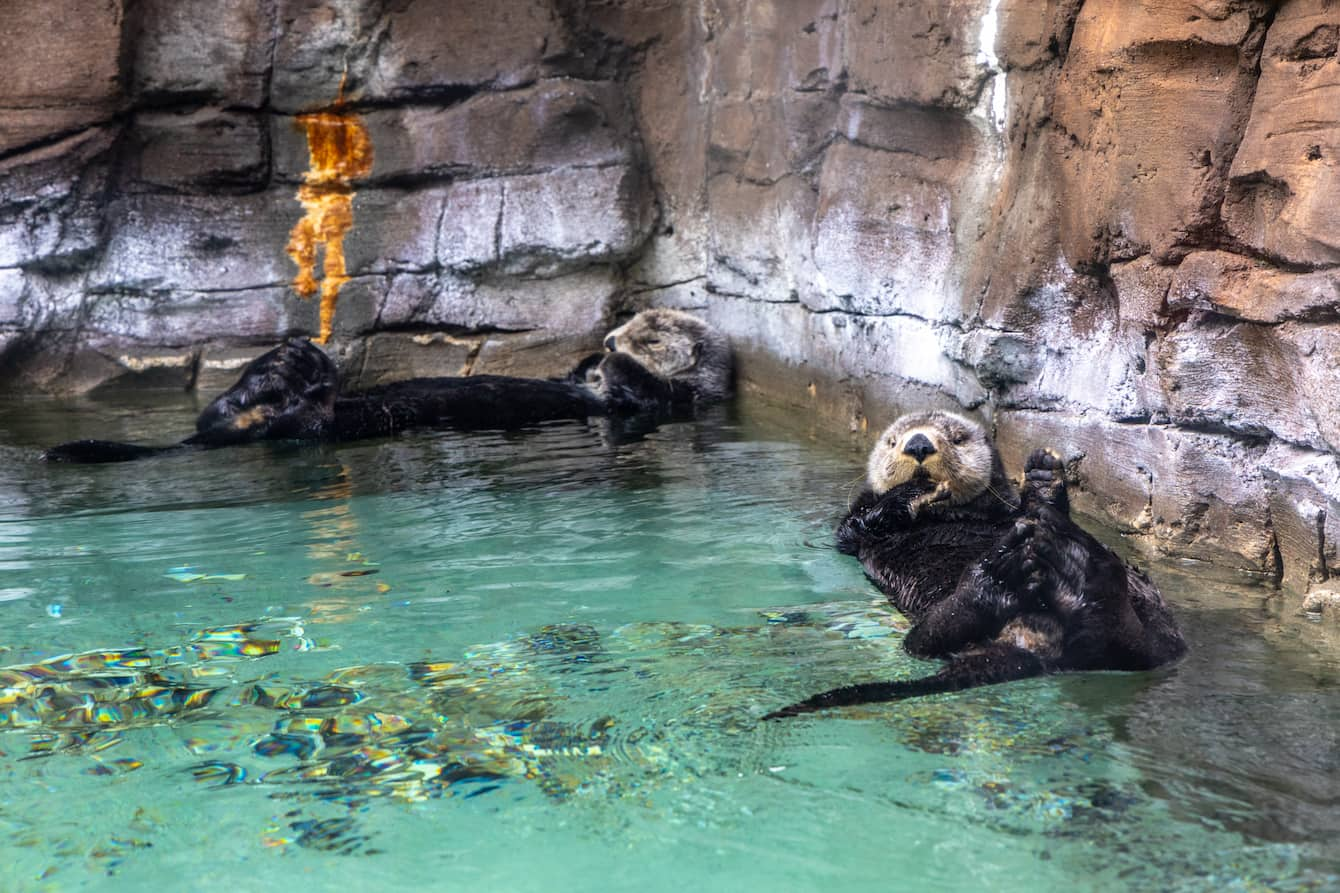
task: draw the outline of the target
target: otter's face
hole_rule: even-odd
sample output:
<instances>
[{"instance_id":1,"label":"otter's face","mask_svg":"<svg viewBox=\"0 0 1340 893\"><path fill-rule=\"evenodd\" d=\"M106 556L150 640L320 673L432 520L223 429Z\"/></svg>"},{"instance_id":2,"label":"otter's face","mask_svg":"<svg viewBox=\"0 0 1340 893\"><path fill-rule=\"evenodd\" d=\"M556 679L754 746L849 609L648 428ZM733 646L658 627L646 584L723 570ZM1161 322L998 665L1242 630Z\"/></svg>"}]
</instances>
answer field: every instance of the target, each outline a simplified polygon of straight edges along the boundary
<instances>
[{"instance_id":1,"label":"otter's face","mask_svg":"<svg viewBox=\"0 0 1340 893\"><path fill-rule=\"evenodd\" d=\"M993 448L981 426L966 418L942 411L904 415L885 430L870 455L868 467L868 482L877 495L917 478L924 479L935 485L946 484L951 504L962 505L983 494L991 481L995 458Z\"/></svg>"},{"instance_id":2,"label":"otter's face","mask_svg":"<svg viewBox=\"0 0 1340 893\"><path fill-rule=\"evenodd\" d=\"M230 443L272 438L316 436L329 424L338 390L337 373L333 362L307 339L292 338L248 364L236 384L209 404L197 419L197 435L203 442Z\"/></svg>"},{"instance_id":3,"label":"otter's face","mask_svg":"<svg viewBox=\"0 0 1340 893\"><path fill-rule=\"evenodd\" d=\"M651 309L639 313L626 323L610 332L603 341L607 351L627 353L655 374L667 379L684 374L696 366L702 354L708 331L705 323L689 314L669 309Z\"/></svg>"}]
</instances>

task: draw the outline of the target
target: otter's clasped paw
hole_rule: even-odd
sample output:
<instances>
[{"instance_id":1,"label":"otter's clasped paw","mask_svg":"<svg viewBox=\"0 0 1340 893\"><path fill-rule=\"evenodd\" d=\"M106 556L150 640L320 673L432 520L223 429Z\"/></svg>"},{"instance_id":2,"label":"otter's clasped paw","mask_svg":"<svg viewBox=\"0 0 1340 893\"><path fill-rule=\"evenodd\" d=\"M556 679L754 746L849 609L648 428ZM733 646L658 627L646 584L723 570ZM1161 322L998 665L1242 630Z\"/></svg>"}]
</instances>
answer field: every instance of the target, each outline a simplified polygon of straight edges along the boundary
<instances>
[{"instance_id":1,"label":"otter's clasped paw","mask_svg":"<svg viewBox=\"0 0 1340 893\"><path fill-rule=\"evenodd\" d=\"M922 511L933 505L949 500L953 494L948 482L942 481L930 492L916 498L911 501L908 506L910 518L914 519L918 517Z\"/></svg>"},{"instance_id":2,"label":"otter's clasped paw","mask_svg":"<svg viewBox=\"0 0 1340 893\"><path fill-rule=\"evenodd\" d=\"M1041 505L1051 505L1064 514L1069 512L1067 486L1064 473L1064 462L1060 457L1048 450L1038 448L1026 460L1021 490L1021 500L1026 511L1032 511Z\"/></svg>"}]
</instances>

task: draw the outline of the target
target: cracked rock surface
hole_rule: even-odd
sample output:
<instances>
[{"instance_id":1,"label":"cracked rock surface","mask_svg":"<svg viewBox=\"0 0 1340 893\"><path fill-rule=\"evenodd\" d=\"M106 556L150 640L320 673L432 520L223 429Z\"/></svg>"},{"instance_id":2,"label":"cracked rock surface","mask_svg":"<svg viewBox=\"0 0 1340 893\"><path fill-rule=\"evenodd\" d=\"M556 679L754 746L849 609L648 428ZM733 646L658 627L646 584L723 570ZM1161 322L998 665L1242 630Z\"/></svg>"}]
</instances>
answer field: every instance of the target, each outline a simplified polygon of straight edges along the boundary
<instances>
[{"instance_id":1,"label":"cracked rock surface","mask_svg":"<svg viewBox=\"0 0 1340 893\"><path fill-rule=\"evenodd\" d=\"M1305 591L1340 571L1340 78L1340 5L1327 0L899 0L503 0L483 5L371 0L11 0L0 42L10 69L0 106L0 359L9 388L75 392L121 382L216 389L248 358L290 333L317 331L318 308L293 292L289 232L305 211L297 192L310 179L312 114L356 115L374 147L371 162L348 184L352 222L341 238L343 270L330 347L355 385L425 374L552 373L597 344L597 335L627 313L655 304L692 309L720 324L739 347L743 388L820 413L837 430L878 431L897 412L929 406L965 409L991 422L1012 468L1037 444L1063 452L1083 510L1116 525L1138 546Z\"/></svg>"}]
</instances>

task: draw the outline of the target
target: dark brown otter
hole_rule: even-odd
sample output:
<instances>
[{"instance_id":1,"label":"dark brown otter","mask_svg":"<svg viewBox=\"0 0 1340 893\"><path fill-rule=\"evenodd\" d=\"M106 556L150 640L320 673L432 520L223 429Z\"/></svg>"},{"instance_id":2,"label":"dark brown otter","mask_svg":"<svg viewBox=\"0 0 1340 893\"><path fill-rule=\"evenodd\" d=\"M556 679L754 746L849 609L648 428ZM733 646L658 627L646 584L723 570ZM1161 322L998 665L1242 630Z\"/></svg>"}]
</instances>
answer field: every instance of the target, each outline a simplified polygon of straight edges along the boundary
<instances>
[{"instance_id":1,"label":"dark brown otter","mask_svg":"<svg viewBox=\"0 0 1340 893\"><path fill-rule=\"evenodd\" d=\"M766 715L769 720L845 705L895 700L1071 670L1147 670L1182 656L1186 646L1165 601L1146 575L1127 564L1072 521L1061 461L1048 451L1036 451L1028 458L1019 492L1005 478L997 451L977 423L949 413L927 413L902 417L884 433L871 455L868 487L838 527L838 548L860 560L868 576L914 624L903 643L917 657L949 659L939 673L919 679L857 684L830 690Z\"/></svg>"},{"instance_id":2,"label":"dark brown otter","mask_svg":"<svg viewBox=\"0 0 1340 893\"><path fill-rule=\"evenodd\" d=\"M293 338L250 362L234 385L210 403L197 419L197 433L170 447L151 447L94 440L73 441L45 451L47 461L92 463L134 459L184 447L213 447L259 440L348 440L387 435L420 427L518 429L546 421L607 416L662 416L728 395L730 386L730 352L723 336L697 318L675 311L649 310L611 332L606 341L619 347L587 358L571 374L559 379L534 379L492 375L411 379L345 395L339 393L338 370L326 354L305 338Z\"/></svg>"}]
</instances>

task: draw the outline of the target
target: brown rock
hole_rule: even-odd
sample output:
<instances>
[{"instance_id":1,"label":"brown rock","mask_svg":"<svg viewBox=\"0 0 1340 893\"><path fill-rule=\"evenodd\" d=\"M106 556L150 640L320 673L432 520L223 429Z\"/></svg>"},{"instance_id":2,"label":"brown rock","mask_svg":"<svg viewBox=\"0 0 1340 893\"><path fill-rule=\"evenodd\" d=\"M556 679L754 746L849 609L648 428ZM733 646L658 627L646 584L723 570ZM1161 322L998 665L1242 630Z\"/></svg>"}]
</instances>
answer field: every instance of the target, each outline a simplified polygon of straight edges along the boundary
<instances>
[{"instance_id":1,"label":"brown rock","mask_svg":"<svg viewBox=\"0 0 1340 893\"><path fill-rule=\"evenodd\" d=\"M92 128L26 153L0 160L0 267L17 266L67 272L84 267L102 243L106 210L104 206L111 156L117 133L112 129Z\"/></svg>"},{"instance_id":2,"label":"brown rock","mask_svg":"<svg viewBox=\"0 0 1340 893\"><path fill-rule=\"evenodd\" d=\"M1340 468L1332 455L1275 444L1267 452L1262 472L1268 486L1270 518L1282 559L1282 583L1293 591L1304 591L1311 584L1334 577L1340 568L1337 558L1337 546L1340 542Z\"/></svg>"},{"instance_id":3,"label":"brown rock","mask_svg":"<svg viewBox=\"0 0 1340 893\"><path fill-rule=\"evenodd\" d=\"M1292 323L1275 327L1246 323L1222 323L1202 321L1200 325L1180 328L1159 343L1158 356L1167 395L1167 409L1173 422L1198 427L1210 427L1256 438L1275 436L1292 444L1333 451L1340 443L1340 425L1328 407L1340 385L1340 363L1336 359L1340 343L1340 326L1314 326Z\"/></svg>"},{"instance_id":4,"label":"brown rock","mask_svg":"<svg viewBox=\"0 0 1340 893\"><path fill-rule=\"evenodd\" d=\"M782 4L771 0L746 0L740 4L718 4L712 24L714 63L712 73L714 94L727 101L752 100L766 102L799 91L824 91L835 85L845 68L842 56L843 32L837 0L791 0Z\"/></svg>"},{"instance_id":5,"label":"brown rock","mask_svg":"<svg viewBox=\"0 0 1340 893\"><path fill-rule=\"evenodd\" d=\"M468 375L483 341L479 338L461 338L442 332L419 333L379 333L368 338L365 346L361 370L355 381L350 382L351 387L366 388L414 377L434 377Z\"/></svg>"},{"instance_id":6,"label":"brown rock","mask_svg":"<svg viewBox=\"0 0 1340 893\"><path fill-rule=\"evenodd\" d=\"M817 294L806 301L817 307L836 306L859 313L911 313L932 320L954 315L957 309L949 296L952 268L956 258L953 231L954 205L953 164L935 164L904 152L886 152L844 143L833 146L826 155L819 183L819 197L814 222L814 262L822 282ZM851 183L864 183L862 190L849 189ZM854 121L849 129L860 134Z\"/></svg>"},{"instance_id":7,"label":"brown rock","mask_svg":"<svg viewBox=\"0 0 1340 893\"><path fill-rule=\"evenodd\" d=\"M1170 301L1169 291L1173 286L1175 274L1180 274L1187 262L1176 268L1160 264L1150 257L1143 257L1131 262L1115 264L1111 267L1110 274L1117 293L1119 315L1122 322L1129 322L1145 333L1161 325Z\"/></svg>"},{"instance_id":8,"label":"brown rock","mask_svg":"<svg viewBox=\"0 0 1340 893\"><path fill-rule=\"evenodd\" d=\"M273 5L249 0L143 0L138 5L138 21L142 24L134 42L134 88L139 97L155 101L222 102L231 107L260 108L266 98Z\"/></svg>"},{"instance_id":9,"label":"brown rock","mask_svg":"<svg viewBox=\"0 0 1340 893\"><path fill-rule=\"evenodd\" d=\"M852 0L844 19L846 25L845 38L851 89L880 100L955 109L965 112L975 106L989 71L978 59L980 20L985 4L977 0L951 0L939 3L882 3L877 0Z\"/></svg>"},{"instance_id":10,"label":"brown rock","mask_svg":"<svg viewBox=\"0 0 1340 893\"><path fill-rule=\"evenodd\" d=\"M350 97L359 95L363 73L372 70L369 60L374 32L382 5L378 0L345 0L336 4L322 0L276 0L278 17L270 95L270 105L280 112L297 113L327 108L340 97L342 85Z\"/></svg>"},{"instance_id":11,"label":"brown rock","mask_svg":"<svg viewBox=\"0 0 1340 893\"><path fill-rule=\"evenodd\" d=\"M998 13L999 31L995 43L995 50L1004 67L1012 71L1036 69L1055 61L1069 45L1075 18L1084 0L1001 0Z\"/></svg>"},{"instance_id":12,"label":"brown rock","mask_svg":"<svg viewBox=\"0 0 1340 893\"><path fill-rule=\"evenodd\" d=\"M821 155L831 137L837 101L827 94L799 93L785 100L730 102L723 99L713 114L709 163L709 173L728 172L758 183L771 183L811 166Z\"/></svg>"},{"instance_id":13,"label":"brown rock","mask_svg":"<svg viewBox=\"0 0 1340 893\"><path fill-rule=\"evenodd\" d=\"M301 208L292 194L286 191L231 197L225 204L206 196L170 195L143 195L122 197L111 204L107 217L114 222L102 262L89 276L90 290L150 294L177 289L184 292L274 287L285 288L296 269L285 251L292 225L301 217Z\"/></svg>"},{"instance_id":14,"label":"brown rock","mask_svg":"<svg viewBox=\"0 0 1340 893\"><path fill-rule=\"evenodd\" d=\"M446 189L437 238L436 251L437 260L446 269L458 272L472 271L497 263L499 255L499 234L501 230L503 207L503 186L505 179L501 179L457 182Z\"/></svg>"},{"instance_id":15,"label":"brown rock","mask_svg":"<svg viewBox=\"0 0 1340 893\"><path fill-rule=\"evenodd\" d=\"M1326 271L1304 274L1284 272L1263 261L1221 251L1192 253L1177 267L1167 298L1169 312L1208 311L1241 320L1272 323L1288 320L1332 319L1340 314L1340 272Z\"/></svg>"},{"instance_id":16,"label":"brown rock","mask_svg":"<svg viewBox=\"0 0 1340 893\"><path fill-rule=\"evenodd\" d=\"M1266 504L1266 483L1258 470L1265 450L1219 436L1186 432L1167 426L1122 424L1056 413L1007 412L997 419L997 440L1007 469L1019 469L1029 451L1042 446L1057 451L1067 462L1068 476L1076 483L1071 497L1076 510L1139 536L1137 542L1145 548L1208 562L1226 571L1272 580L1275 574L1273 541Z\"/></svg>"},{"instance_id":17,"label":"brown rock","mask_svg":"<svg viewBox=\"0 0 1340 893\"><path fill-rule=\"evenodd\" d=\"M565 27L549 0L498 0L487 5L444 5L438 0L409 0L390 9L379 25L372 72L364 96L388 99L450 96L449 88L483 86L501 90L519 87L557 72L554 63L573 50Z\"/></svg>"},{"instance_id":18,"label":"brown rock","mask_svg":"<svg viewBox=\"0 0 1340 893\"><path fill-rule=\"evenodd\" d=\"M3 11L4 23L0 30L0 58L6 59L4 87L0 94L0 154L107 120L120 103L120 53L125 14L121 0L8 0Z\"/></svg>"},{"instance_id":19,"label":"brown rock","mask_svg":"<svg viewBox=\"0 0 1340 893\"><path fill-rule=\"evenodd\" d=\"M639 0L616 5L587 4L592 27L625 45L642 47L641 64L629 71L628 95L648 166L651 185L660 214L660 226L630 271L632 281L646 283L677 282L703 276L707 263L706 163L708 123L711 117L706 85L712 65L705 34L709 19L693 5L661 0Z\"/></svg>"},{"instance_id":20,"label":"brown rock","mask_svg":"<svg viewBox=\"0 0 1340 893\"><path fill-rule=\"evenodd\" d=\"M620 165L600 168L574 168L537 175L506 178L504 184L503 207L498 249L500 265L507 274L517 275L533 273L551 275L559 270L625 258L641 245L651 224L651 209L642 178L635 169Z\"/></svg>"},{"instance_id":21,"label":"brown rock","mask_svg":"<svg viewBox=\"0 0 1340 893\"><path fill-rule=\"evenodd\" d=\"M362 118L373 143L372 182L420 182L427 177L475 177L534 172L570 165L591 166L629 162L635 155L621 88L609 83L550 80L526 89L500 94L484 94L461 104L445 107L415 105L369 111ZM272 132L276 175L296 183L308 169L309 155L305 133L291 120L276 116Z\"/></svg>"},{"instance_id":22,"label":"brown rock","mask_svg":"<svg viewBox=\"0 0 1340 893\"><path fill-rule=\"evenodd\" d=\"M1063 248L1071 265L1104 264L1151 252L1160 260L1172 259L1216 226L1228 165L1239 137L1238 123L1248 107L1254 87L1254 67L1265 3L1220 3L1207 15L1187 16L1175 7L1146 0L1135 3L1103 0L1083 4L1056 91L1055 117L1064 134L1056 146L1060 164Z\"/></svg>"},{"instance_id":23,"label":"brown rock","mask_svg":"<svg viewBox=\"0 0 1340 893\"><path fill-rule=\"evenodd\" d=\"M207 107L199 111L180 114L147 112L137 115L130 134L130 149L122 170L127 189L135 190L164 190L214 195L221 191L254 190L264 186L269 176L268 130L259 115L227 112Z\"/></svg>"},{"instance_id":24,"label":"brown rock","mask_svg":"<svg viewBox=\"0 0 1340 893\"><path fill-rule=\"evenodd\" d=\"M707 276L709 287L721 292L739 295L758 295L765 301L791 300L808 291L810 278L809 235L816 197L808 186L796 178L786 178L775 184L758 184L723 174L710 179L708 185L709 258Z\"/></svg>"},{"instance_id":25,"label":"brown rock","mask_svg":"<svg viewBox=\"0 0 1340 893\"><path fill-rule=\"evenodd\" d=\"M1340 10L1327 0L1301 0L1283 5L1271 27L1262 56L1260 81L1242 144L1231 166L1232 183L1223 214L1234 237L1274 259L1307 266L1340 264L1340 54Z\"/></svg>"},{"instance_id":26,"label":"brown rock","mask_svg":"<svg viewBox=\"0 0 1340 893\"><path fill-rule=\"evenodd\" d=\"M581 359L599 348L599 333L595 331L569 335L538 331L523 333L490 335L484 342L471 368L471 374L492 374L525 377L548 377L562 375L574 368Z\"/></svg>"}]
</instances>

